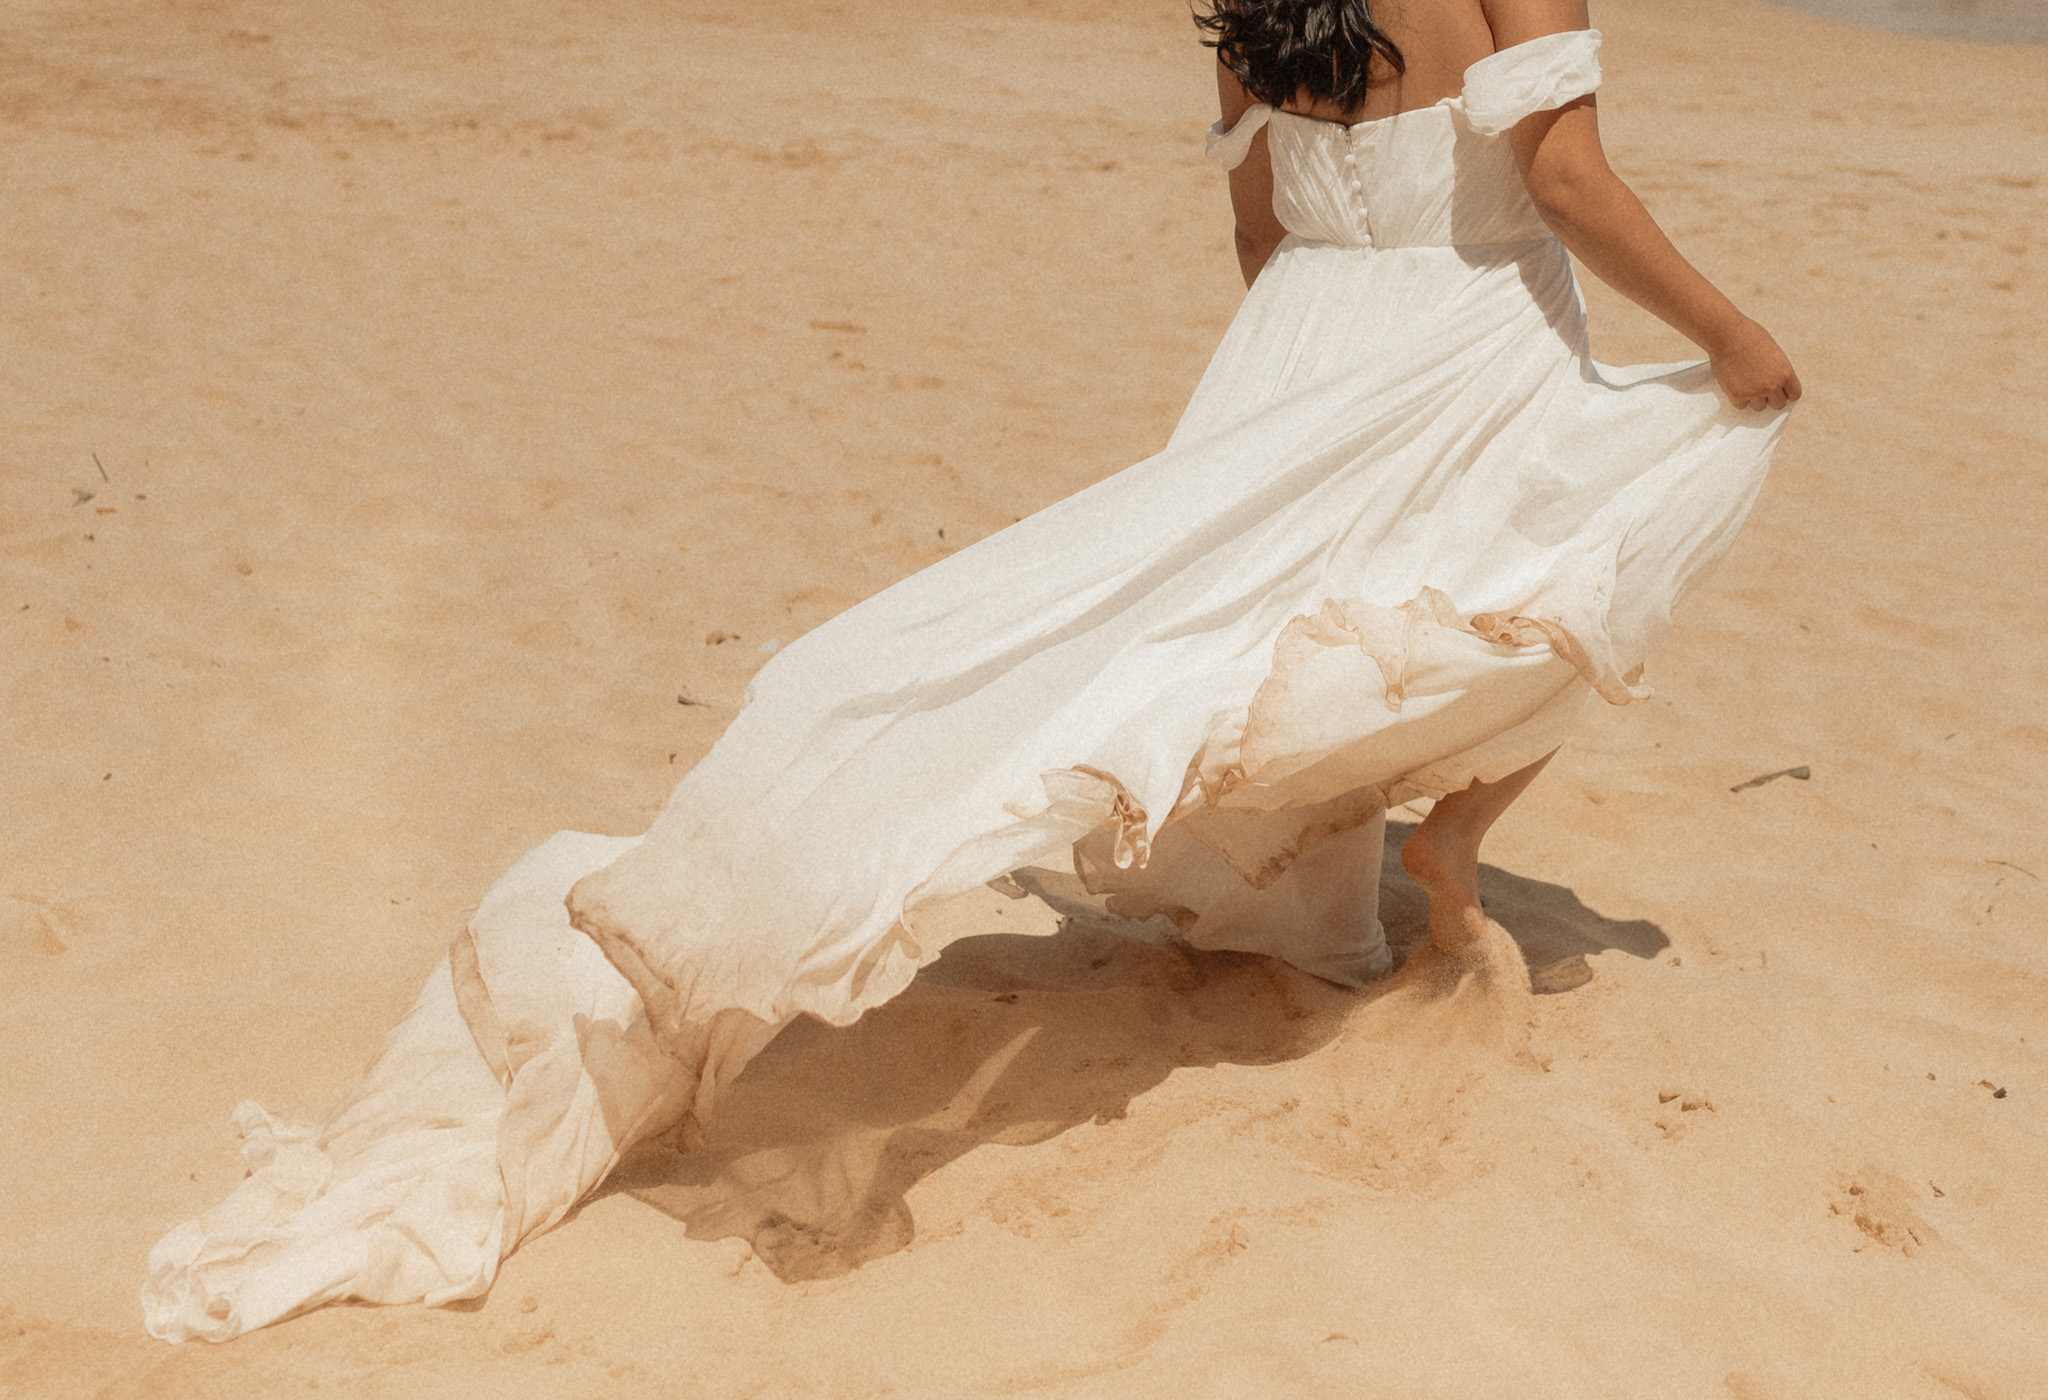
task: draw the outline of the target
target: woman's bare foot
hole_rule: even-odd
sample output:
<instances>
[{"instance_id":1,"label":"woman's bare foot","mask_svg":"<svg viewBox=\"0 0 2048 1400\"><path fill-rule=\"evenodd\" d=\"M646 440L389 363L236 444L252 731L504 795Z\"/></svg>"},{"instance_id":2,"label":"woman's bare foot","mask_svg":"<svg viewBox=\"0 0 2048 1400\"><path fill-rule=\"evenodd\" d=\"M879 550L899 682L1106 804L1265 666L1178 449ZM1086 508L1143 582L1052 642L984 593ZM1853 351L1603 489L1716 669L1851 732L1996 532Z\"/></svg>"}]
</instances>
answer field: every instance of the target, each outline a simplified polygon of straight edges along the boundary
<instances>
[{"instance_id":1,"label":"woman's bare foot","mask_svg":"<svg viewBox=\"0 0 2048 1400\"><path fill-rule=\"evenodd\" d=\"M1428 923L1431 944L1440 952L1454 955L1472 950L1485 935L1487 920L1480 903L1477 885L1477 846L1457 839L1459 834L1432 829L1427 821L1406 840L1401 853L1402 866L1428 897Z\"/></svg>"},{"instance_id":2,"label":"woman's bare foot","mask_svg":"<svg viewBox=\"0 0 2048 1400\"><path fill-rule=\"evenodd\" d=\"M1469 953L1485 940L1488 922L1480 904L1478 885L1478 856L1482 840L1490 827L1549 761L1550 755L1493 783L1478 782L1442 797L1405 843L1400 857L1404 868L1429 897L1428 916L1431 945L1450 956Z\"/></svg>"}]
</instances>

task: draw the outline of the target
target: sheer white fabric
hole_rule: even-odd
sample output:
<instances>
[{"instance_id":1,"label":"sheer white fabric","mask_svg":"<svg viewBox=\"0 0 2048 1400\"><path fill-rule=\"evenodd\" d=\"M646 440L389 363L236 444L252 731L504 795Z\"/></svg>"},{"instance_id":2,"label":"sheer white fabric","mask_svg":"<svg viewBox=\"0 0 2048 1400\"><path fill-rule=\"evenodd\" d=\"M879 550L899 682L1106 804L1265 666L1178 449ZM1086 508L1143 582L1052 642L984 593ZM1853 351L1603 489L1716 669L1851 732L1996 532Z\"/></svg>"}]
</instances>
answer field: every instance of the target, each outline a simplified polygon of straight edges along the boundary
<instances>
[{"instance_id":1,"label":"sheer white fabric","mask_svg":"<svg viewBox=\"0 0 2048 1400\"><path fill-rule=\"evenodd\" d=\"M1270 129L1277 213L1290 232L1251 290L1163 452L884 591L783 650L757 676L745 708L639 841L558 834L496 884L348 1109L322 1134L242 1109L253 1176L221 1207L171 1233L152 1254L144 1308L156 1336L222 1338L334 1298L449 1300L482 1292L517 1241L556 1222L636 1138L698 1113L784 1023L804 1011L841 1025L899 991L941 945L919 927L921 907L1069 849L1084 877L1131 913L1169 913L1192 945L1266 953L1353 985L1388 965L1375 907L1385 806L1503 776L1556 747L1595 694L1617 704L1648 694L1638 673L1677 599L1726 551L1760 486L1784 416L1729 410L1702 364L1611 369L1591 362L1569 259L1536 218L1500 132L1597 86L1599 35L1590 31L1521 44L1471 68L1462 99L1350 128L1257 108L1211 142L1220 159L1241 159L1260 123Z\"/></svg>"},{"instance_id":2,"label":"sheer white fabric","mask_svg":"<svg viewBox=\"0 0 2048 1400\"><path fill-rule=\"evenodd\" d=\"M1474 64L1464 75L1461 103L1466 122L1476 133L1486 136L1499 135L1534 112L1552 110L1596 90L1602 81L1598 57L1602 39L1597 29L1552 34L1506 49Z\"/></svg>"}]
</instances>

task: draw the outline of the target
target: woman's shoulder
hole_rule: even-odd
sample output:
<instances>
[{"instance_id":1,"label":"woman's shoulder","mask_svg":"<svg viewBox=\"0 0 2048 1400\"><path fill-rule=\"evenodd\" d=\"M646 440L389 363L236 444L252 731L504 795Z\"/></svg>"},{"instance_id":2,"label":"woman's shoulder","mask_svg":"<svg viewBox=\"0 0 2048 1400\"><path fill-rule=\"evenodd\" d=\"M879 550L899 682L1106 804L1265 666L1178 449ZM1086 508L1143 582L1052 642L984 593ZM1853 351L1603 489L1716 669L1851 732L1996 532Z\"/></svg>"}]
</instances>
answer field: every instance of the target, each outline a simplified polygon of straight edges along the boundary
<instances>
[{"instance_id":1,"label":"woman's shoulder","mask_svg":"<svg viewBox=\"0 0 2048 1400\"><path fill-rule=\"evenodd\" d=\"M1598 30L1584 28L1538 35L1499 49L1471 65L1464 73L1462 95L1467 122L1476 130L1487 135L1504 131L1535 112L1554 109L1597 90L1602 79L1599 57L1603 37Z\"/></svg>"}]
</instances>

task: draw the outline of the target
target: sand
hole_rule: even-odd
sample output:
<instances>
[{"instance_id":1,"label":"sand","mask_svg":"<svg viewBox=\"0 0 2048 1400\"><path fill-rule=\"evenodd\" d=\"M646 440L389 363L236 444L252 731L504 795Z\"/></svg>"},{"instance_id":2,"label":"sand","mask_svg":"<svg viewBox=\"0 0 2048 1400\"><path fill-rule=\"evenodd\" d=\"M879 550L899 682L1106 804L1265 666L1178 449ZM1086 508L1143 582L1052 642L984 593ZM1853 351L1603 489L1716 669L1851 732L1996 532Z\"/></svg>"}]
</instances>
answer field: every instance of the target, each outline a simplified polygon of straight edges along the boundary
<instances>
[{"instance_id":1,"label":"sand","mask_svg":"<svg viewBox=\"0 0 2048 1400\"><path fill-rule=\"evenodd\" d=\"M1772 0L1791 9L1852 25L1931 37L2005 43L2048 43L2048 5L2041 0Z\"/></svg>"},{"instance_id":2,"label":"sand","mask_svg":"<svg viewBox=\"0 0 2048 1400\"><path fill-rule=\"evenodd\" d=\"M243 1096L313 1119L337 1104L494 874L557 828L634 833L730 716L766 645L1160 446L1239 297L1223 182L1197 158L1213 86L1179 3L731 4L17 0L0 19L0 1012L7 1051L0 1103L0 1391L10 1395L717 1396L2022 1396L2048 1393L2048 950L2048 645L2037 535L2048 508L2048 53L1874 34L1738 0L1605 0L1611 153L1697 262L1780 333L1809 386L1749 531L1654 662L1655 701L1601 714L1496 832L1485 891L1542 989L1408 974L1358 997L1255 958L1193 954L1098 918L1055 873L962 911L975 927L902 998L846 1032L799 1025L756 1062L695 1151L654 1144L560 1228L516 1253L483 1303L446 1310L335 1308L217 1347L145 1339L135 1297L147 1248L240 1176L227 1113ZM1596 348L1611 361L1683 357L1677 338L1594 287ZM1420 900L1390 862L1386 901L1396 941L1419 938Z\"/></svg>"}]
</instances>

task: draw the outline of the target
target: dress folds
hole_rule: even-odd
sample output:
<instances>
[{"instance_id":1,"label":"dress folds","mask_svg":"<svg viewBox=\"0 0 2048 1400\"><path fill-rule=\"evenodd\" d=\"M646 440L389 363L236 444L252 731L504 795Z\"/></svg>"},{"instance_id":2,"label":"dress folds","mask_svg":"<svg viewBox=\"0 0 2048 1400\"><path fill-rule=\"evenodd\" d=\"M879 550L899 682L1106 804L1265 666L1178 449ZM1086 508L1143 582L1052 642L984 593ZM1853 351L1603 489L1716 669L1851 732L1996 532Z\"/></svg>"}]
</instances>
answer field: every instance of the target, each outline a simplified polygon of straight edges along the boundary
<instances>
[{"instance_id":1,"label":"dress folds","mask_svg":"<svg viewBox=\"0 0 2048 1400\"><path fill-rule=\"evenodd\" d=\"M1506 775L1557 747L1596 697L1619 705L1648 694L1640 672L1676 601L1727 551L1761 484L1785 415L1731 410L1703 363L1614 369L1592 362L1570 260L1529 204L1503 132L1598 87L1599 34L1578 30L1505 49L1469 69L1462 98L1351 127L1258 106L1210 139L1211 156L1234 165L1266 131L1284 240L1251 289L1163 451L879 593L785 648L761 670L731 728L681 781L644 838L557 834L495 884L347 1109L323 1132L238 1109L252 1174L223 1205L172 1232L152 1251L143 1305L155 1336L220 1340L327 1300L444 1301L480 1294L518 1241L555 1223L642 1136L713 1109L719 1090L794 1016L845 1024L896 993L943 948L919 911L1026 865L1065 858L1122 912L1170 915L1192 946L1264 953L1353 986L1389 965L1375 906L1385 808Z\"/></svg>"}]
</instances>

